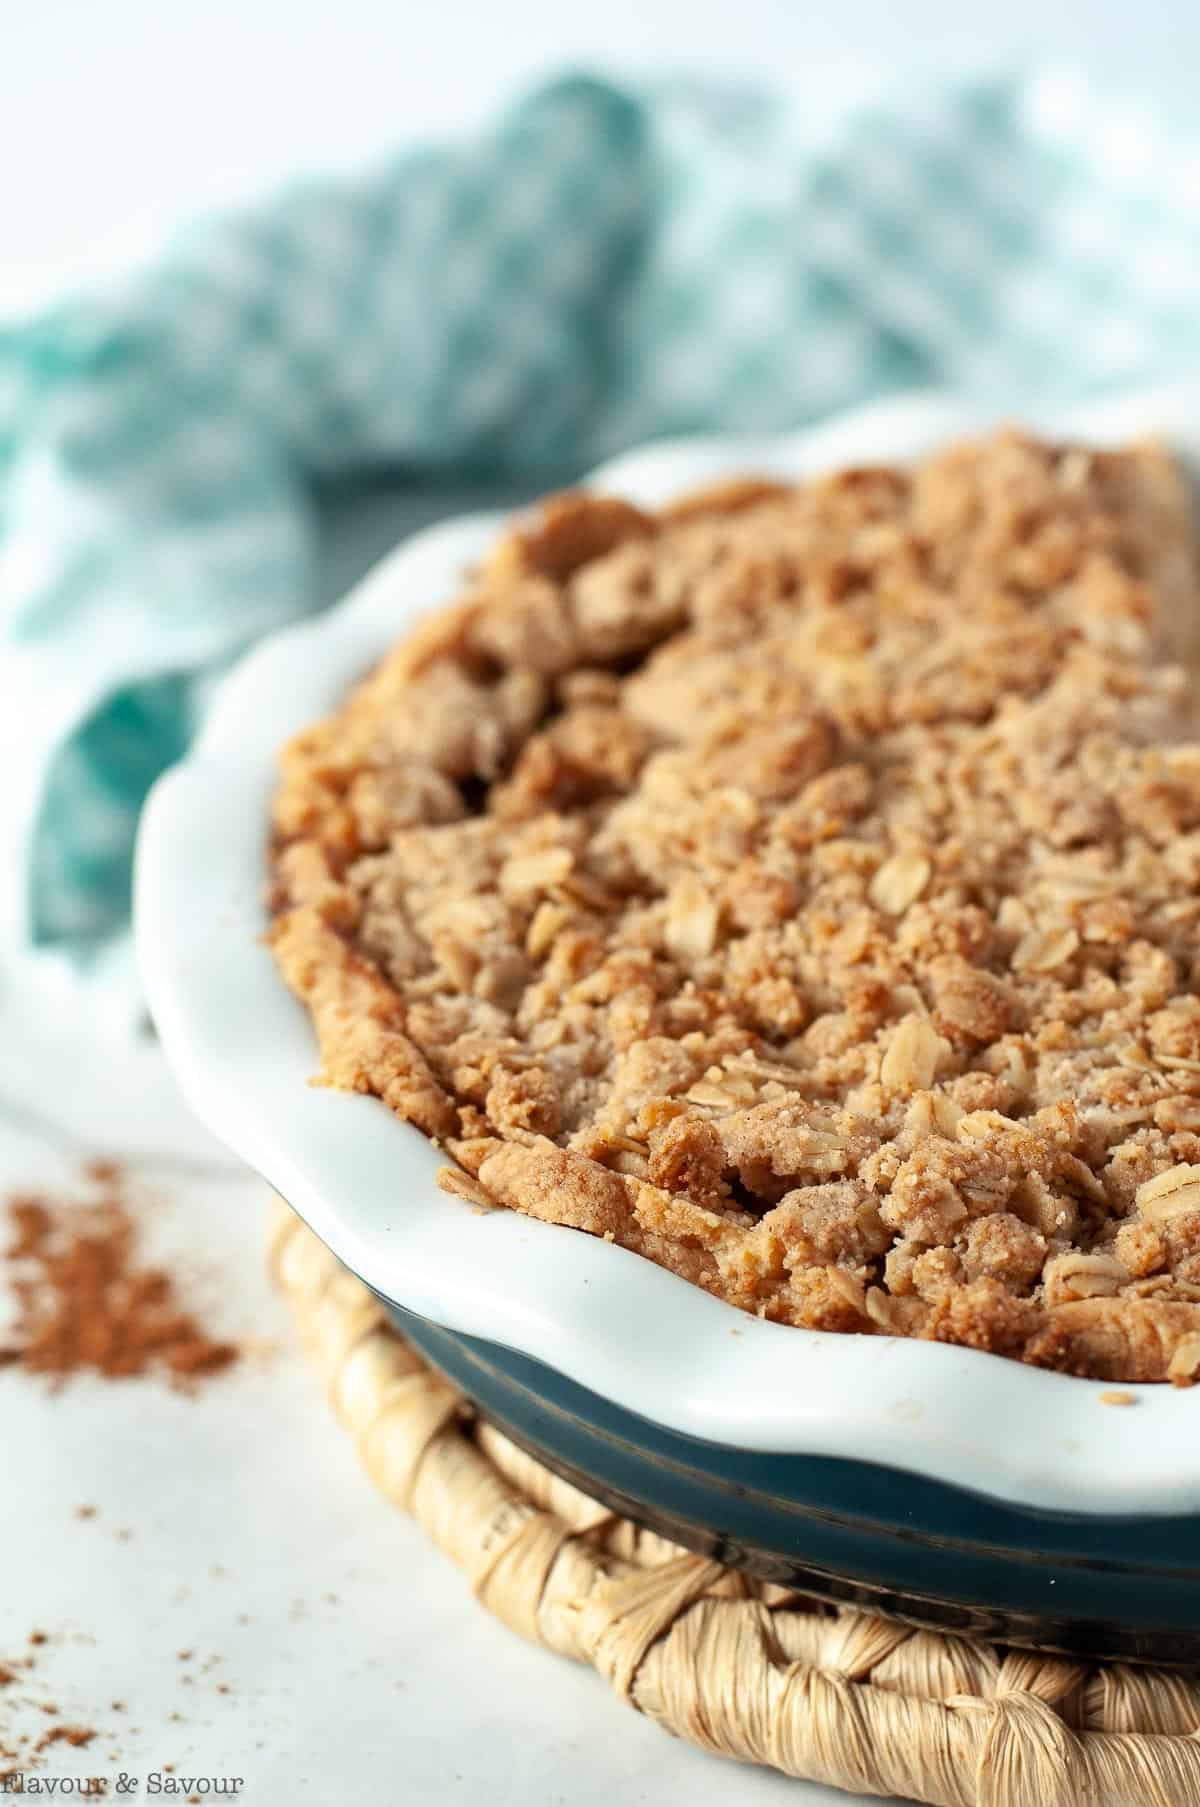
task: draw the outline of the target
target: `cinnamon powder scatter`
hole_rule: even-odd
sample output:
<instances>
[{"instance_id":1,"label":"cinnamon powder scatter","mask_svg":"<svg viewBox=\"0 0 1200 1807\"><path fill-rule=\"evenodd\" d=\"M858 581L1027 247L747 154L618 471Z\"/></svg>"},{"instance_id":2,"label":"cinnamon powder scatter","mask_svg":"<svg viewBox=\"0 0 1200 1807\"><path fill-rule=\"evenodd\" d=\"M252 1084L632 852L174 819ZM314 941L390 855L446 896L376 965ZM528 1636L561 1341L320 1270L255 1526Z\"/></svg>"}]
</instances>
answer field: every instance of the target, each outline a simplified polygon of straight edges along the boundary
<instances>
[{"instance_id":1,"label":"cinnamon powder scatter","mask_svg":"<svg viewBox=\"0 0 1200 1807\"><path fill-rule=\"evenodd\" d=\"M11 1238L4 1254L17 1309L11 1357L29 1372L46 1375L60 1382L85 1371L116 1379L157 1372L183 1388L229 1367L238 1357L237 1345L210 1337L195 1317L179 1306L174 1278L163 1269L136 1265L137 1228L117 1170L111 1163L93 1163L85 1172L95 1191L84 1201L15 1195L7 1201Z\"/></svg>"},{"instance_id":2,"label":"cinnamon powder scatter","mask_svg":"<svg viewBox=\"0 0 1200 1807\"><path fill-rule=\"evenodd\" d=\"M58 1743L64 1743L73 1748L84 1748L98 1735L94 1729L76 1726L56 1726L47 1731L34 1747L35 1751L40 1752Z\"/></svg>"},{"instance_id":3,"label":"cinnamon powder scatter","mask_svg":"<svg viewBox=\"0 0 1200 1807\"><path fill-rule=\"evenodd\" d=\"M98 1185L115 1185L122 1175L119 1163L109 1158L97 1158L84 1163L84 1174Z\"/></svg>"}]
</instances>

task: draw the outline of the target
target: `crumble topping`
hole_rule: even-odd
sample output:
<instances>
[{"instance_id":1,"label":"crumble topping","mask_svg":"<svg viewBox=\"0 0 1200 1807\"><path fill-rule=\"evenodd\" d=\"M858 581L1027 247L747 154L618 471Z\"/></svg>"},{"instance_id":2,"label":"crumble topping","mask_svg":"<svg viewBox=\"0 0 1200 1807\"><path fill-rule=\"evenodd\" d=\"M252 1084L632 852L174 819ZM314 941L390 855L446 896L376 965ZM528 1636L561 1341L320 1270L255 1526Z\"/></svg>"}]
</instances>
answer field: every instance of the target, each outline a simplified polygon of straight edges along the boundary
<instances>
[{"instance_id":1,"label":"crumble topping","mask_svg":"<svg viewBox=\"0 0 1200 1807\"><path fill-rule=\"evenodd\" d=\"M1103 1379L1194 1381L1200 1369L1200 756L1184 669L1200 642L1197 554L1183 478L1162 450L1053 447L1011 433L944 451L909 470L855 469L797 487L735 482L652 517L616 499L561 496L505 539L457 603L402 642L336 711L285 748L274 816L272 945L285 979L313 1014L325 1083L376 1095L453 1156L450 1189L615 1240L747 1311L795 1325L937 1338Z\"/></svg>"}]
</instances>

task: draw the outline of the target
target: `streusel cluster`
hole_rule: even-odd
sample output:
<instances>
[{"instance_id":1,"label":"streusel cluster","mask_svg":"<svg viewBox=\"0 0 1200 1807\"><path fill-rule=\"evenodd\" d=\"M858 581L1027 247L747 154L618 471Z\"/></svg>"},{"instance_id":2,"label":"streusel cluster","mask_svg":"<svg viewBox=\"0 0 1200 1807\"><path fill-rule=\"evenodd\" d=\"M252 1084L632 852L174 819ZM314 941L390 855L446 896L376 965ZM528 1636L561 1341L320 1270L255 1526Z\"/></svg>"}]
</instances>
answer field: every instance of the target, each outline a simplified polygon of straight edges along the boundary
<instances>
[{"instance_id":1,"label":"streusel cluster","mask_svg":"<svg viewBox=\"0 0 1200 1807\"><path fill-rule=\"evenodd\" d=\"M272 945L286 980L312 1011L327 1083L377 1096L448 1150L452 1189L616 1240L746 1310L795 1325L938 1338L1102 1378L1191 1380L1200 1369L1200 765L1184 668L1200 625L1196 546L1182 477L1155 447L1103 453L1004 435L941 453L910 470L856 469L795 488L745 480L651 516L614 499L559 497L506 538L457 604L403 642L336 712L287 747L274 814Z\"/></svg>"}]
</instances>

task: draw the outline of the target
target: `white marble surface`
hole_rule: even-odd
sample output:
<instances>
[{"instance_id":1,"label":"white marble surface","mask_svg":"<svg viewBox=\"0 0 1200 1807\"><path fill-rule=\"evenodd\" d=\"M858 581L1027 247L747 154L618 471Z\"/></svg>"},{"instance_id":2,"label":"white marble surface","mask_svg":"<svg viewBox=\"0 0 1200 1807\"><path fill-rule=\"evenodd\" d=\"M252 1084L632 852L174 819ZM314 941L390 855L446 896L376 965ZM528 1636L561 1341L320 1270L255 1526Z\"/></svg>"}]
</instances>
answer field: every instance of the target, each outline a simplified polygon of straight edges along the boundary
<instances>
[{"instance_id":1,"label":"white marble surface","mask_svg":"<svg viewBox=\"0 0 1200 1807\"><path fill-rule=\"evenodd\" d=\"M74 1186L84 1154L132 1156L149 1252L173 1256L214 1323L257 1344L241 1366L186 1401L152 1381L74 1382L56 1396L14 1368L0 1370L2 1446L0 1664L32 1653L38 1667L0 1695L0 1739L49 1727L41 1702L100 1734L86 1750L51 1750L41 1777L133 1775L145 1800L151 1773L244 1778L246 1802L465 1804L487 1799L490 1807L600 1807L601 1803L833 1807L851 1798L710 1758L669 1738L614 1700L594 1675L521 1642L474 1605L461 1577L408 1521L373 1493L330 1414L263 1273L264 1187L227 1159L187 1114L152 1042L81 1028L65 991L9 979L0 998L0 1189Z\"/></svg>"}]
</instances>

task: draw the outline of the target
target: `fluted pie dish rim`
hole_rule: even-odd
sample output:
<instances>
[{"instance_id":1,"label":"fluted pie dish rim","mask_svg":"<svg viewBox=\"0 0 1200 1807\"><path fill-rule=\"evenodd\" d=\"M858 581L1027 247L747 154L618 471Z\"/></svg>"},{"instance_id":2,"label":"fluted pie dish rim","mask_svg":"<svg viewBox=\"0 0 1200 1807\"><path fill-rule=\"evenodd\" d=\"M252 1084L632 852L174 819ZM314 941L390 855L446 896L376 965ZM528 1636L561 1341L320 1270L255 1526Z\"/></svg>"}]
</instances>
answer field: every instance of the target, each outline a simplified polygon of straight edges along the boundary
<instances>
[{"instance_id":1,"label":"fluted pie dish rim","mask_svg":"<svg viewBox=\"0 0 1200 1807\"><path fill-rule=\"evenodd\" d=\"M747 1317L626 1249L509 1211L483 1212L435 1186L442 1153L377 1101L308 1087L317 1056L308 1015L283 986L262 940L269 809L280 743L331 707L416 619L452 596L464 571L488 549L503 519L487 514L461 517L418 534L389 555L333 610L265 640L226 679L192 753L155 787L142 823L136 875L137 943L149 1001L168 1058L190 1103L209 1127L277 1189L345 1263L383 1297L444 1328L519 1350L626 1409L683 1434L756 1451L842 1457L902 1470L1032 1508L1081 1513L1178 1513L1200 1508L1200 1461L1193 1390L1129 1385L1133 1406L1113 1408L1110 1383L1076 1379L945 1344L804 1330ZM1146 390L1070 409L974 406L945 396L898 397L783 437L680 439L625 454L591 475L587 486L651 507L737 471L794 477L854 462L904 461L954 437L1014 418L1044 434L1114 442L1156 432L1169 440L1186 466L1200 470L1200 397Z\"/></svg>"}]
</instances>

